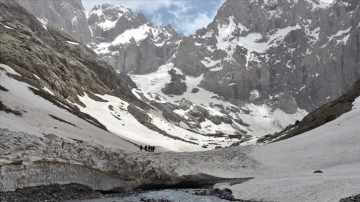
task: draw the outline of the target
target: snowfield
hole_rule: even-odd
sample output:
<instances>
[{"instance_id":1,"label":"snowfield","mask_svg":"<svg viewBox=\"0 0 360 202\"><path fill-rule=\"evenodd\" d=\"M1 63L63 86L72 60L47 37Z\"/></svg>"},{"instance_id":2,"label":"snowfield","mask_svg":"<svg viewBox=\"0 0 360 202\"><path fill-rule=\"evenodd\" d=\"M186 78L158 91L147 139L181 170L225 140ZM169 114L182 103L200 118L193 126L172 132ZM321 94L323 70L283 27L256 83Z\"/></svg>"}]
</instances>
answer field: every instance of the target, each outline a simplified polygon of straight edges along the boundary
<instances>
[{"instance_id":1,"label":"snowfield","mask_svg":"<svg viewBox=\"0 0 360 202\"><path fill-rule=\"evenodd\" d=\"M82 140L91 144L91 150L78 153L68 153L73 150L63 150L59 147L54 149L53 153L48 153L40 149L47 149L46 144L26 143L32 145L33 149L29 150L25 149L18 143L11 142L12 152L5 153L0 159L0 163L9 167L17 165L8 163L20 159L27 163L27 173L33 177L40 175L49 176L48 181L40 181L43 185L57 182L50 172L46 173L36 168L38 159L51 158L55 168L57 162L63 162L64 155L67 163L76 162L77 165L91 165L93 169L101 170L112 173L119 173L120 179L122 170L128 165L136 164L136 173L146 169L150 172L156 171L167 176L195 175L202 173L218 177L237 178L244 178L253 177L253 179L240 184L215 184L220 188L230 188L236 198L265 201L327 201L336 201L349 196L359 194L360 190L360 97L355 100L351 111L328 123L313 130L289 139L267 145L247 146L201 152L172 152L150 153L139 152L137 147L132 143L143 143L154 144L167 150L178 151L195 151L201 149L201 144L205 142L211 142L211 138L199 135L167 123L158 116L152 115L152 123L172 135L176 135L187 140L197 139L197 145L171 139L148 129L142 125L130 114L126 111L128 103L118 98L106 95L100 97L110 102L96 102L87 96L79 97L86 107L80 107L81 111L88 113L97 119L107 127L110 132L100 129L38 96L34 95L29 89L29 85L11 78L11 74L19 76L11 67L1 64L0 79L0 85L9 91L1 90L1 102L10 109L22 112L21 117L1 111L0 127L41 137L51 134L70 140ZM6 172L1 173L1 177L14 182L14 186L33 186L31 180L23 180L24 171L19 170L10 177ZM91 154L101 148L106 152L121 150L128 153L112 153L121 156L121 162L127 162L119 167L115 165L113 155L109 156L96 152L97 157ZM88 181L87 185L95 187L106 187L117 186L115 182L111 185L107 184L95 185ZM252 111L261 114L266 112L266 108L262 107ZM83 172L73 165L72 172ZM275 116L284 117L282 113L274 111ZM202 91L202 95L211 97L208 92ZM148 178L144 177L142 183L146 183ZM77 143L76 147L81 147L83 143ZM313 173L319 169L324 173ZM67 183L76 178L69 177ZM172 96L165 99L178 99ZM106 146L97 148L96 144ZM148 85L153 89L157 85ZM123 186L127 182L119 181ZM56 120L49 115L57 116ZM2 184L5 190L10 189ZM184 96L192 96L187 92ZM195 83L196 79L188 80ZM62 172L67 169L55 171ZM48 91L52 91L48 88L44 87ZM61 152L55 150L60 148Z\"/></svg>"},{"instance_id":2,"label":"snowfield","mask_svg":"<svg viewBox=\"0 0 360 202\"><path fill-rule=\"evenodd\" d=\"M313 130L289 139L267 145L254 147L250 155L261 164L261 169L257 169L257 175L254 179L241 184L227 187L232 188L236 198L270 201L338 201L342 198L360 193L360 101L360 97L354 101L352 111L342 115L337 119ZM320 170L324 173L312 173L316 170Z\"/></svg>"}]
</instances>

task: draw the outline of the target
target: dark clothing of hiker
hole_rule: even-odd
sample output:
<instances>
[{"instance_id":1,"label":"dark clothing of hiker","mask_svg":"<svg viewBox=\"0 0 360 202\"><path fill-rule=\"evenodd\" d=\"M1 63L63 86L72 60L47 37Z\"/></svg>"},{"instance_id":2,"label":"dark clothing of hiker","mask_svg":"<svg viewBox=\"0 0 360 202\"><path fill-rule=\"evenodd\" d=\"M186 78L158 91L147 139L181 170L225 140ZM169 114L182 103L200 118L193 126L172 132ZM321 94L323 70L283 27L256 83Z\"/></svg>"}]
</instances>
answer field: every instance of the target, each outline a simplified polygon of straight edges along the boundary
<instances>
[{"instance_id":1,"label":"dark clothing of hiker","mask_svg":"<svg viewBox=\"0 0 360 202\"><path fill-rule=\"evenodd\" d=\"M142 151L143 150L143 146L141 144L140 146L140 150Z\"/></svg>"},{"instance_id":2,"label":"dark clothing of hiker","mask_svg":"<svg viewBox=\"0 0 360 202\"><path fill-rule=\"evenodd\" d=\"M148 149L147 145L146 145L144 150L147 151L148 151Z\"/></svg>"}]
</instances>

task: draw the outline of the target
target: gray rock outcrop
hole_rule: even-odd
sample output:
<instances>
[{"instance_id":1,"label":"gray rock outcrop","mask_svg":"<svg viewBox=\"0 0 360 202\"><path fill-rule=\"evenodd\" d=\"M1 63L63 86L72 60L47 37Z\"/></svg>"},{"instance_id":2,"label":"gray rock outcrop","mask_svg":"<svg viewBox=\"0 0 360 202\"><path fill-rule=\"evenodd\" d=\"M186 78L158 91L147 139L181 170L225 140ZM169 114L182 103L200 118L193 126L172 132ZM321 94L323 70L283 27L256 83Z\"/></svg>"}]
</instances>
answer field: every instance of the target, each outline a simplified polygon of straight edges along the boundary
<instances>
[{"instance_id":1,"label":"gray rock outcrop","mask_svg":"<svg viewBox=\"0 0 360 202\"><path fill-rule=\"evenodd\" d=\"M92 38L90 30L86 19L85 10L82 4L81 0L64 0L60 1L56 0L18 0L14 0L16 1L28 10L40 20L44 25L52 27L60 30L64 32L69 34L77 40L85 44L91 42Z\"/></svg>"},{"instance_id":2,"label":"gray rock outcrop","mask_svg":"<svg viewBox=\"0 0 360 202\"><path fill-rule=\"evenodd\" d=\"M161 89L164 94L171 95L182 95L187 89L186 83L184 82L185 78L183 75L177 74L176 75L176 70L172 69L168 72L170 74L171 78L171 79L170 83L166 84L164 88L162 89Z\"/></svg>"}]
</instances>

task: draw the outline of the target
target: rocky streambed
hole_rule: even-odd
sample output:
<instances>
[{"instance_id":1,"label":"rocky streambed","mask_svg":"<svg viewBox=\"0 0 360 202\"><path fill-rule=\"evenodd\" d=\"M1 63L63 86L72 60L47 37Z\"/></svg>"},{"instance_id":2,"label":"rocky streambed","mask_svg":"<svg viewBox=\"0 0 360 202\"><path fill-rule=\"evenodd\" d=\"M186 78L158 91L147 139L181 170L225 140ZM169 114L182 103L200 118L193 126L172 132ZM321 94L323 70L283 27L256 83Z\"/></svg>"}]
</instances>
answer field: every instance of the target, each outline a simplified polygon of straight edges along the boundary
<instances>
[{"instance_id":1,"label":"rocky streambed","mask_svg":"<svg viewBox=\"0 0 360 202\"><path fill-rule=\"evenodd\" d=\"M216 201L220 202L231 201L246 201L244 200L235 199L232 194L231 190L227 189L202 188L200 189L172 189L150 190L143 190L139 189L134 191L121 192L104 192L90 188L90 187L79 184L73 184L59 185L58 184L46 186L41 186L25 188L10 192L0 192L0 201L5 202L14 202L37 201L62 201L75 202L88 201L105 202L124 201L133 202L137 201L154 202L188 201L199 201L197 202L206 201ZM250 200L245 202L251 202Z\"/></svg>"}]
</instances>

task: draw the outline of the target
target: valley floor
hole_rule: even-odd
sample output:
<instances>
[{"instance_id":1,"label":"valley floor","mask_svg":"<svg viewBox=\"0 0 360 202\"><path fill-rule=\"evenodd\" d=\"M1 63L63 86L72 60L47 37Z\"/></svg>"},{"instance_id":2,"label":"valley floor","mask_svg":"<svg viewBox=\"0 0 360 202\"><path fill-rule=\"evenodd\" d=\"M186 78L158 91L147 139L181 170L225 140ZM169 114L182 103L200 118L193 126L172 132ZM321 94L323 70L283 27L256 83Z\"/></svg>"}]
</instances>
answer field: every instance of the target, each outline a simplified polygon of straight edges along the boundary
<instances>
[{"instance_id":1,"label":"valley floor","mask_svg":"<svg viewBox=\"0 0 360 202\"><path fill-rule=\"evenodd\" d=\"M86 134L77 134L77 139L69 139L48 134L42 136L30 134L38 129L34 127L30 128L28 133L16 132L6 129L0 130L0 191L10 191L18 188L41 185L77 183L86 185L95 189L106 190L116 189L121 190L131 189L144 185L152 186L165 184L170 185L185 181L189 179L196 181L209 180L202 175L226 178L245 178L252 177L254 178L241 184L219 183L215 187L231 189L235 197L247 200L269 201L338 201L343 198L355 195L360 193L360 98L356 98L351 111L328 123L313 130L289 139L266 145L234 147L203 152L185 152L179 153L173 152L147 153L138 151L136 146L105 131L98 131L94 142L88 142ZM77 127L69 126L73 131L77 131L78 127L85 128L92 132L87 122L77 122ZM7 122L8 119L1 119L1 125L17 128L16 124ZM71 120L74 116L63 110L63 116ZM55 120L50 120L62 126L69 125ZM37 114L37 110L32 109L28 114ZM5 87L13 87L12 83L6 83ZM72 134L70 130L62 136L68 136ZM47 117L52 111L48 111L43 117ZM33 117L30 121L42 121ZM323 173L313 173L318 169ZM53 129L59 131L62 127ZM26 118L19 116L19 120ZM111 138L104 140L104 136Z\"/></svg>"}]
</instances>

